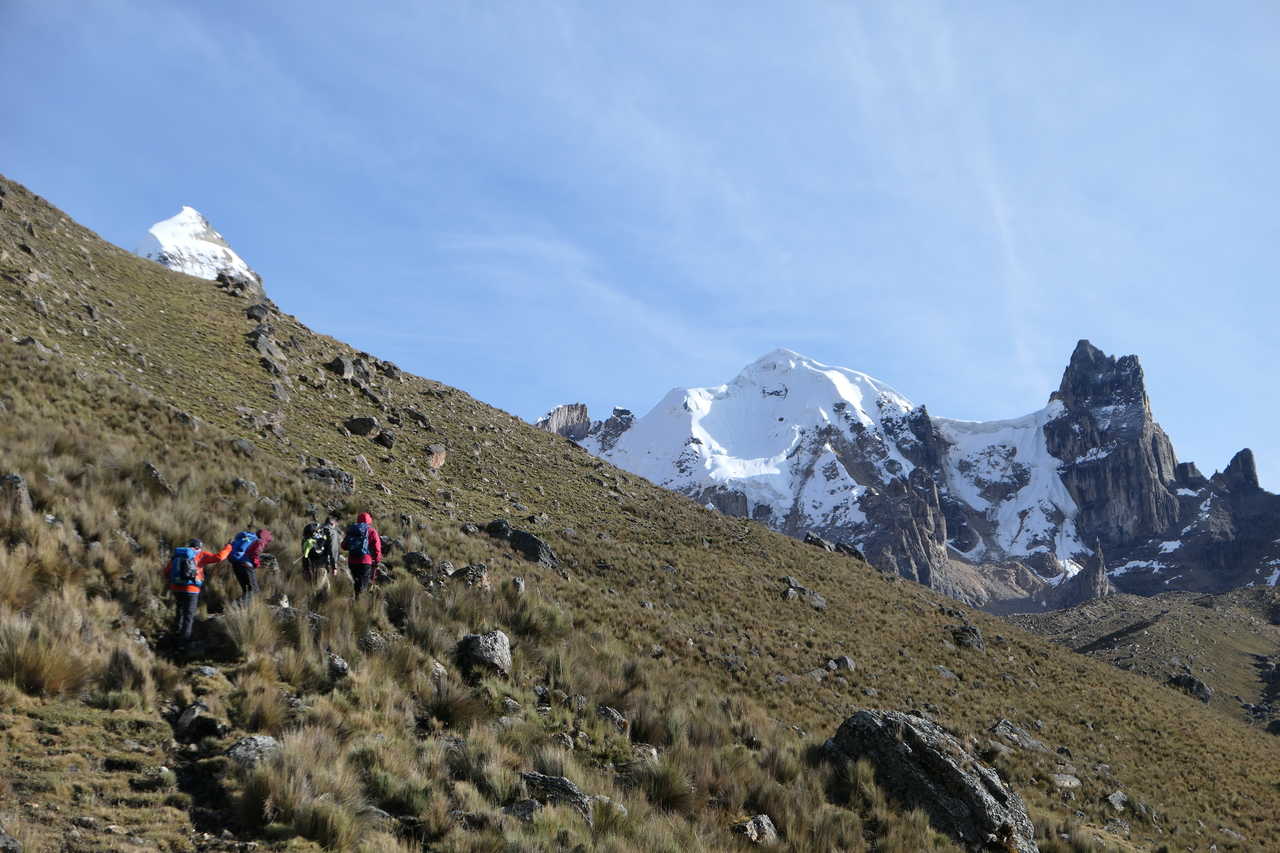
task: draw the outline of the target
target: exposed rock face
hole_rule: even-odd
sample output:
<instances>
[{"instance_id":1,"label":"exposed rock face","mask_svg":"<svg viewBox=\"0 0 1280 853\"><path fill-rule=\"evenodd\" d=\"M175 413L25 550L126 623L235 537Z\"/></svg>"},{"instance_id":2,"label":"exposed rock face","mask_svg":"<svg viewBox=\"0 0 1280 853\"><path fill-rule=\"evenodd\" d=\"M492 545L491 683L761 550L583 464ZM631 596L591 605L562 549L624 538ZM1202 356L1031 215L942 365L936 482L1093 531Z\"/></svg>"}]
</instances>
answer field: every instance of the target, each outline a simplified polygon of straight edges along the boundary
<instances>
[{"instance_id":1,"label":"exposed rock face","mask_svg":"<svg viewBox=\"0 0 1280 853\"><path fill-rule=\"evenodd\" d=\"M603 421L591 421L586 404L580 403L556 406L534 424L538 428L564 436L578 442L594 437L600 447L607 449L612 448L617 441L631 426L635 420L634 415L627 409L615 408L609 418Z\"/></svg>"},{"instance_id":2,"label":"exposed rock face","mask_svg":"<svg viewBox=\"0 0 1280 853\"><path fill-rule=\"evenodd\" d=\"M606 421L590 421L580 403L553 410L540 424L576 438L589 452L728 515L750 518L827 548L863 555L872 565L997 612L1023 612L1070 606L1118 591L1148 594L1180 589L1215 593L1249 583L1280 582L1280 497L1260 489L1251 451L1241 451L1221 473L1205 478L1192 463L1178 463L1170 441L1152 415L1141 366L1135 356L1111 357L1082 339L1044 409L1021 418L983 423L940 419L873 377L782 350L767 354L722 387L675 389L640 420L620 408Z\"/></svg>"},{"instance_id":3,"label":"exposed rock face","mask_svg":"<svg viewBox=\"0 0 1280 853\"><path fill-rule=\"evenodd\" d=\"M591 427L591 423L586 405L581 403L558 405L535 423L538 428L564 436L578 442L587 437Z\"/></svg>"},{"instance_id":4,"label":"exposed rock face","mask_svg":"<svg viewBox=\"0 0 1280 853\"><path fill-rule=\"evenodd\" d=\"M971 846L998 846L1021 853L1038 853L1034 828L1021 797L1001 780L997 774L965 749L959 741L929 720L899 712L862 710L843 722L831 743L837 752L850 760L868 759L875 768L877 780L898 802L925 810L935 828Z\"/></svg>"},{"instance_id":5,"label":"exposed rock face","mask_svg":"<svg viewBox=\"0 0 1280 853\"><path fill-rule=\"evenodd\" d=\"M1079 509L1077 528L1082 535L1109 544L1119 544L1168 529L1178 519L1178 502L1171 489L1176 461L1170 441L1153 419L1145 388L1143 372L1136 356L1109 357L1083 339L1076 347L1058 389L1050 398L1064 403L1065 412L1044 426L1049 453L1062 461L1061 476Z\"/></svg>"}]
</instances>

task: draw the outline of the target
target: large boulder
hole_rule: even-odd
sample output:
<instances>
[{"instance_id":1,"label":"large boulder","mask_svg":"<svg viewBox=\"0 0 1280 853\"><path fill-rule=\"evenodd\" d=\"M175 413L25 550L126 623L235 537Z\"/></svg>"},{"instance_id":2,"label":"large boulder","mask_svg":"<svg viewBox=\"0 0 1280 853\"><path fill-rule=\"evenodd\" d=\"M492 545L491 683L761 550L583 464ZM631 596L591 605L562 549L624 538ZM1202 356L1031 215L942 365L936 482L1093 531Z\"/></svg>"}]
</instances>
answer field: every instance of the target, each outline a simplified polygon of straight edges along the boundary
<instances>
[{"instance_id":1,"label":"large boulder","mask_svg":"<svg viewBox=\"0 0 1280 853\"><path fill-rule=\"evenodd\" d=\"M267 735L252 735L238 740L227 750L226 755L243 769L250 770L259 764L277 754L281 750L281 745L274 737Z\"/></svg>"},{"instance_id":2,"label":"large boulder","mask_svg":"<svg viewBox=\"0 0 1280 853\"><path fill-rule=\"evenodd\" d=\"M512 529L508 541L512 547L529 561L536 562L551 568L558 568L559 564L558 558L550 545L536 535L524 530Z\"/></svg>"},{"instance_id":3,"label":"large boulder","mask_svg":"<svg viewBox=\"0 0 1280 853\"><path fill-rule=\"evenodd\" d=\"M909 808L924 809L934 827L968 845L998 845L1017 853L1038 853L1034 828L1022 799L989 767L983 764L954 737L927 719L900 712L861 710L843 722L831 743L836 753L849 760L867 759L874 767L877 780L890 796Z\"/></svg>"},{"instance_id":4,"label":"large boulder","mask_svg":"<svg viewBox=\"0 0 1280 853\"><path fill-rule=\"evenodd\" d=\"M563 776L550 776L535 772L523 772L521 777L532 798L543 803L569 805L580 813L588 823L592 824L591 798L585 795L575 783Z\"/></svg>"},{"instance_id":5,"label":"large boulder","mask_svg":"<svg viewBox=\"0 0 1280 853\"><path fill-rule=\"evenodd\" d=\"M362 416L355 416L347 419L344 423L345 428L354 435L363 436L368 436L376 433L380 430L381 426L378 420L374 417Z\"/></svg>"},{"instance_id":6,"label":"large boulder","mask_svg":"<svg viewBox=\"0 0 1280 853\"><path fill-rule=\"evenodd\" d=\"M1182 690L1202 702L1207 703L1213 698L1214 692L1207 684L1189 673L1180 673L1169 678L1168 683L1172 686Z\"/></svg>"},{"instance_id":7,"label":"large boulder","mask_svg":"<svg viewBox=\"0 0 1280 853\"><path fill-rule=\"evenodd\" d=\"M512 663L510 641L507 635L498 629L484 634L469 634L463 637L455 651L455 657L460 668L466 672L474 674L485 672L496 673L505 677L511 672Z\"/></svg>"},{"instance_id":8,"label":"large boulder","mask_svg":"<svg viewBox=\"0 0 1280 853\"><path fill-rule=\"evenodd\" d=\"M770 817L766 814L758 814L748 820L734 825L731 830L752 844L759 846L769 846L775 844L779 839L776 829Z\"/></svg>"}]
</instances>

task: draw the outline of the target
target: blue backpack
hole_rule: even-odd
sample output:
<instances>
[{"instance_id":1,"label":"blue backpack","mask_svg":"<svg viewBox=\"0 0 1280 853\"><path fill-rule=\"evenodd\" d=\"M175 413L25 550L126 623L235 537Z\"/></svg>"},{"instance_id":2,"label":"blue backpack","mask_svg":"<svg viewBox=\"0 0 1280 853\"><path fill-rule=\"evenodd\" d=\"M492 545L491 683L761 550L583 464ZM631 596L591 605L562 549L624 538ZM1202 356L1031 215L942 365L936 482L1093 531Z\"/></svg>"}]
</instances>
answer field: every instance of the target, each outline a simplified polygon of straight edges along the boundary
<instances>
[{"instance_id":1,"label":"blue backpack","mask_svg":"<svg viewBox=\"0 0 1280 853\"><path fill-rule=\"evenodd\" d=\"M174 550L170 565L170 583L176 586L189 586L202 587L203 581L198 562L198 550L188 547L179 547Z\"/></svg>"},{"instance_id":2,"label":"blue backpack","mask_svg":"<svg viewBox=\"0 0 1280 853\"><path fill-rule=\"evenodd\" d=\"M361 557L370 555L369 544L369 524L362 522L351 525L348 529L342 545L343 549L348 551L351 556Z\"/></svg>"},{"instance_id":3,"label":"blue backpack","mask_svg":"<svg viewBox=\"0 0 1280 853\"><path fill-rule=\"evenodd\" d=\"M232 549L229 558L232 561L243 561L250 547L258 541L258 536L252 532L246 531L242 531L235 536L231 543Z\"/></svg>"}]
</instances>

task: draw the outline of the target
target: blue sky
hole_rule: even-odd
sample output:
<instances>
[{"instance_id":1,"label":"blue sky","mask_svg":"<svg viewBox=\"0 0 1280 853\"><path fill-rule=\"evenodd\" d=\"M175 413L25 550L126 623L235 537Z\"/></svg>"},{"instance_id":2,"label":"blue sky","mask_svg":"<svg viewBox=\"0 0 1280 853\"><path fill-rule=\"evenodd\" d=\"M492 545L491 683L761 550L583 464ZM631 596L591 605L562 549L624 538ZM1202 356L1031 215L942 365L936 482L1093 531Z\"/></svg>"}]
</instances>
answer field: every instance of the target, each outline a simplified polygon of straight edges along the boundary
<instances>
[{"instance_id":1,"label":"blue sky","mask_svg":"<svg viewBox=\"0 0 1280 853\"><path fill-rule=\"evenodd\" d=\"M1257 453L1264 485L1280 488L1280 404L1275 393L1280 115L1280 8L1274 3L887 2L695 3L501 2L403 3L6 0L0 4L0 168L111 240L132 249L148 226L188 203L202 211L261 274L273 299L310 325L529 419L558 402L585 400L599 416L618 403L644 412L674 385L720 384L762 353L781 345L877 376L940 416L977 419L1019 416L1042 406L1081 336L1112 353L1141 355L1155 412L1180 454L1211 474L1244 445Z\"/></svg>"}]
</instances>

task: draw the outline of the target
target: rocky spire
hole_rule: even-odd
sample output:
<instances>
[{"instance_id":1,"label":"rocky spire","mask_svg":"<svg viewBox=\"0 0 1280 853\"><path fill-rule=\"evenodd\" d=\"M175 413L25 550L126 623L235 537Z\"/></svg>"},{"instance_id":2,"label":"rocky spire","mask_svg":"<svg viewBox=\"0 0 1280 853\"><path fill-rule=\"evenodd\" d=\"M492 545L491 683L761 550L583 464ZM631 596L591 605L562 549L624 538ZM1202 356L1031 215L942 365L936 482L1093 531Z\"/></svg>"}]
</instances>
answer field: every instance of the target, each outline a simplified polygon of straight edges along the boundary
<instances>
[{"instance_id":1,"label":"rocky spire","mask_svg":"<svg viewBox=\"0 0 1280 853\"><path fill-rule=\"evenodd\" d=\"M1101 541L1097 541L1095 545L1095 553L1091 556L1082 572L1084 585L1090 600L1105 597L1113 592L1107 573L1104 553Z\"/></svg>"},{"instance_id":2,"label":"rocky spire","mask_svg":"<svg viewBox=\"0 0 1280 853\"><path fill-rule=\"evenodd\" d=\"M1097 599L1103 598L1115 592L1107 576L1105 557L1102 544L1099 540L1095 545L1094 554L1090 556L1082 570L1076 575L1058 588L1053 605L1057 608L1073 607Z\"/></svg>"},{"instance_id":3,"label":"rocky spire","mask_svg":"<svg viewBox=\"0 0 1280 853\"><path fill-rule=\"evenodd\" d=\"M1255 462L1251 449L1245 448L1238 452L1232 459L1223 473L1217 477L1225 487L1232 491L1252 491L1260 488Z\"/></svg>"},{"instance_id":4,"label":"rocky spire","mask_svg":"<svg viewBox=\"0 0 1280 853\"><path fill-rule=\"evenodd\" d=\"M1087 340L1081 339L1077 344L1062 378L1059 389L1051 394L1050 400L1060 400L1070 409L1088 408L1098 405L1130 404L1140 402L1145 406L1147 401L1143 371L1136 354L1116 358L1105 354Z\"/></svg>"}]
</instances>

